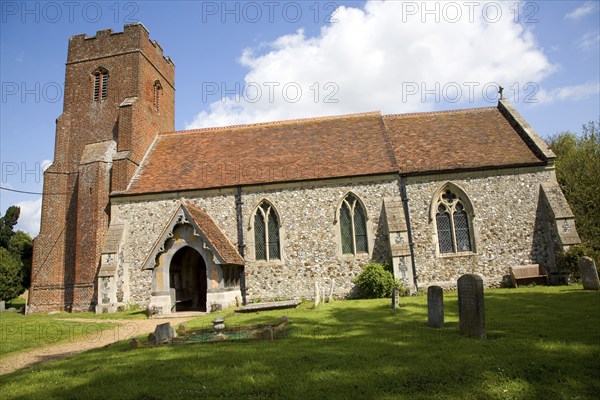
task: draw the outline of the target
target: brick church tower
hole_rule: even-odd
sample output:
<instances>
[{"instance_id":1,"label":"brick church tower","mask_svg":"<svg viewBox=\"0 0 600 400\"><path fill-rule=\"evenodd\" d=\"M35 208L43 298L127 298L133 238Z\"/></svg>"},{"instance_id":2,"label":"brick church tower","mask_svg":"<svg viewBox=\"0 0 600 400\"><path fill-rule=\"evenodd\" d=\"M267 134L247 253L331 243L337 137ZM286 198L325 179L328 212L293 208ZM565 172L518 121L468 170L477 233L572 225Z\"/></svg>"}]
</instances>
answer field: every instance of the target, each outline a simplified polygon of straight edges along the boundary
<instances>
[{"instance_id":1,"label":"brick church tower","mask_svg":"<svg viewBox=\"0 0 600 400\"><path fill-rule=\"evenodd\" d=\"M94 306L97 290L96 283L102 248L110 220L110 193L125 189L158 132L174 130L174 64L163 53L157 42L149 40L149 34L143 24L125 25L123 32L113 33L110 29L96 32L96 36L77 35L70 38L66 68L63 114L56 120L56 137L54 161L44 174L44 182L41 227L39 236L35 239L31 287L29 301L29 312L59 309L86 311Z\"/></svg>"}]
</instances>

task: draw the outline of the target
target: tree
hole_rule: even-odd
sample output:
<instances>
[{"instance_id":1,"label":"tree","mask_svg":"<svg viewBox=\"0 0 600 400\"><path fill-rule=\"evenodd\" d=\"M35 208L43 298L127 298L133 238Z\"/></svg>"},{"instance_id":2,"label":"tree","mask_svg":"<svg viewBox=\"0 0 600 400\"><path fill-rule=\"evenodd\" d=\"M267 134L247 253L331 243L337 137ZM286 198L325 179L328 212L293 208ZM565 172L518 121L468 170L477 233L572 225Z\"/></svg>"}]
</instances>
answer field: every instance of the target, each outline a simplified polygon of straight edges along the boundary
<instances>
[{"instance_id":1,"label":"tree","mask_svg":"<svg viewBox=\"0 0 600 400\"><path fill-rule=\"evenodd\" d=\"M575 216L578 232L584 245L594 252L600 252L600 139L600 121L583 125L582 134L578 136L571 132L562 132L550 138L549 145L556 155L556 173L558 182Z\"/></svg>"},{"instance_id":2,"label":"tree","mask_svg":"<svg viewBox=\"0 0 600 400\"><path fill-rule=\"evenodd\" d=\"M22 262L23 278L22 286L29 289L30 282L32 261L33 249L33 240L27 233L20 231L15 232L9 242L8 247L9 252Z\"/></svg>"},{"instance_id":3,"label":"tree","mask_svg":"<svg viewBox=\"0 0 600 400\"><path fill-rule=\"evenodd\" d=\"M13 229L17 222L20 215L20 208L17 206L10 206L7 210L4 216L0 217L0 246L8 249L8 244L10 240L14 233Z\"/></svg>"},{"instance_id":4,"label":"tree","mask_svg":"<svg viewBox=\"0 0 600 400\"><path fill-rule=\"evenodd\" d=\"M24 291L24 287L22 285L23 277L22 264L20 260L18 259L5 248L0 247L0 300L7 301L19 296Z\"/></svg>"},{"instance_id":5,"label":"tree","mask_svg":"<svg viewBox=\"0 0 600 400\"><path fill-rule=\"evenodd\" d=\"M33 240L27 233L20 231L15 232L14 227L17 223L20 213L20 208L16 206L11 206L7 210L4 216L0 217L0 297L4 300L9 300L21 294L25 289L29 287L30 282L33 246Z\"/></svg>"}]
</instances>

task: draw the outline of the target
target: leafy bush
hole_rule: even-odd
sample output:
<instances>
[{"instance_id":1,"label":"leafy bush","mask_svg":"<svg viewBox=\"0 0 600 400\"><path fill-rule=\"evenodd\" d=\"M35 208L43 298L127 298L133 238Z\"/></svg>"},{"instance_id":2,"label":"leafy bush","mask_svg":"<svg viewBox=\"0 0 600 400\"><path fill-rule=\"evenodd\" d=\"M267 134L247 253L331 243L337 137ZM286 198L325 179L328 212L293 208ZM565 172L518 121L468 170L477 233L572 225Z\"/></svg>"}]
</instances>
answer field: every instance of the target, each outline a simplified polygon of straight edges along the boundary
<instances>
[{"instance_id":1,"label":"leafy bush","mask_svg":"<svg viewBox=\"0 0 600 400\"><path fill-rule=\"evenodd\" d=\"M0 247L0 300L7 301L12 299L18 296L24 292L24 287L22 286L23 276L22 265L21 261L12 255L7 249Z\"/></svg>"},{"instance_id":2,"label":"leafy bush","mask_svg":"<svg viewBox=\"0 0 600 400\"><path fill-rule=\"evenodd\" d=\"M597 270L599 266L598 261L598 252L595 251L582 245L572 246L568 251L557 253L557 266L559 271L567 271L571 280L579 281L580 277L578 269L578 262L581 257L588 256L595 260Z\"/></svg>"},{"instance_id":3,"label":"leafy bush","mask_svg":"<svg viewBox=\"0 0 600 400\"><path fill-rule=\"evenodd\" d=\"M401 285L394 280L392 273L386 270L384 266L378 263L369 263L364 266L362 271L354 281L359 290L361 297L368 298L376 298L391 297L392 291L394 287L398 287Z\"/></svg>"}]
</instances>

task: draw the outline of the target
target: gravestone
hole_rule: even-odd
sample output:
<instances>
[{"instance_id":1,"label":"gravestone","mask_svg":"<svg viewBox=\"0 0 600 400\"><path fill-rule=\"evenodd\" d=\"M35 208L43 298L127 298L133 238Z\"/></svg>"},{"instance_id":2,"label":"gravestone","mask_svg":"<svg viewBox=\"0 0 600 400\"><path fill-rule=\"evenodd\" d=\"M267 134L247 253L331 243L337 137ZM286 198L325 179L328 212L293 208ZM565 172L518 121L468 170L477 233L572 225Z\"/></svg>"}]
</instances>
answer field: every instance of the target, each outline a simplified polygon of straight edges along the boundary
<instances>
[{"instance_id":1,"label":"gravestone","mask_svg":"<svg viewBox=\"0 0 600 400\"><path fill-rule=\"evenodd\" d=\"M0 301L0 312L5 311L5 301Z\"/></svg>"},{"instance_id":2,"label":"gravestone","mask_svg":"<svg viewBox=\"0 0 600 400\"><path fill-rule=\"evenodd\" d=\"M459 326L459 333L467 337L486 339L485 326L485 315L484 304L483 281L480 276L473 274L464 274L458 280Z\"/></svg>"},{"instance_id":3,"label":"gravestone","mask_svg":"<svg viewBox=\"0 0 600 400\"><path fill-rule=\"evenodd\" d=\"M600 290L600 281L594 260L589 257L585 256L580 258L578 265L579 273L581 277L583 285L584 290Z\"/></svg>"},{"instance_id":4,"label":"gravestone","mask_svg":"<svg viewBox=\"0 0 600 400\"><path fill-rule=\"evenodd\" d=\"M399 306L399 291L397 287L394 287L392 291L392 307L393 309L397 309Z\"/></svg>"},{"instance_id":5,"label":"gravestone","mask_svg":"<svg viewBox=\"0 0 600 400\"><path fill-rule=\"evenodd\" d=\"M335 279L332 279L331 282L331 286L329 296L329 302L330 304L333 300L334 291L335 283Z\"/></svg>"},{"instance_id":6,"label":"gravestone","mask_svg":"<svg viewBox=\"0 0 600 400\"><path fill-rule=\"evenodd\" d=\"M428 325L431 327L437 327L435 328L443 327L444 323L443 289L439 286L430 286L428 289L428 293L427 297L428 301Z\"/></svg>"},{"instance_id":7,"label":"gravestone","mask_svg":"<svg viewBox=\"0 0 600 400\"><path fill-rule=\"evenodd\" d=\"M315 308L319 305L320 301L320 293L319 286L317 282L315 282L315 289L314 302L314 306Z\"/></svg>"},{"instance_id":8,"label":"gravestone","mask_svg":"<svg viewBox=\"0 0 600 400\"><path fill-rule=\"evenodd\" d=\"M155 330L152 335L153 335L153 342L152 344L156 345L165 343L169 343L176 335L175 331L170 325L170 323L164 323L156 326ZM150 341L150 335L149 338Z\"/></svg>"}]
</instances>

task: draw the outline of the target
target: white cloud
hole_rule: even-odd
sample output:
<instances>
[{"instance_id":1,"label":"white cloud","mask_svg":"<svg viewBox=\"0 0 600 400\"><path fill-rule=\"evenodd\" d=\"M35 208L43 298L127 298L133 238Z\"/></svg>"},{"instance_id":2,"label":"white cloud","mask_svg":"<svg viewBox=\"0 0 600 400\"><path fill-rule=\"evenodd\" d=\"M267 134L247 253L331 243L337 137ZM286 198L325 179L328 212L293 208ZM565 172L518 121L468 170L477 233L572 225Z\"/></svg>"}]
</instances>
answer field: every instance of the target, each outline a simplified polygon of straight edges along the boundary
<instances>
[{"instance_id":1,"label":"white cloud","mask_svg":"<svg viewBox=\"0 0 600 400\"><path fill-rule=\"evenodd\" d=\"M307 37L302 30L280 37L255 49L245 49L238 61L249 70L242 83L248 90L239 102L231 96L210 104L209 109L198 114L186 129L303 117L380 110L385 113L422 111L436 108L436 103L447 103L441 109L452 103L468 107L483 99L495 105L497 83L505 87L523 86L528 82L539 82L555 70L553 66L539 47L532 34L514 21L510 3L494 2L486 9L486 4L477 2L475 7L457 9L444 8L451 3L426 3L430 10L436 4L439 23L435 21L436 15L424 13L424 2L373 1L366 2L364 8L340 7L335 14L337 21L323 28L317 37ZM258 87L262 95L256 96Z\"/></svg>"},{"instance_id":2,"label":"white cloud","mask_svg":"<svg viewBox=\"0 0 600 400\"><path fill-rule=\"evenodd\" d=\"M577 46L581 49L585 51L595 49L600 46L600 33L596 31L597 32L588 32L581 37L577 42Z\"/></svg>"},{"instance_id":3,"label":"white cloud","mask_svg":"<svg viewBox=\"0 0 600 400\"><path fill-rule=\"evenodd\" d=\"M565 19L578 20L589 14L593 13L596 9L596 4L592 1L586 1L584 4L574 9L565 15Z\"/></svg>"},{"instance_id":4,"label":"white cloud","mask_svg":"<svg viewBox=\"0 0 600 400\"><path fill-rule=\"evenodd\" d=\"M542 105L549 104L559 101L578 101L600 93L600 82L589 82L581 85L567 86L548 90L544 89L540 89L538 93L532 96L538 100L538 104Z\"/></svg>"},{"instance_id":5,"label":"white cloud","mask_svg":"<svg viewBox=\"0 0 600 400\"><path fill-rule=\"evenodd\" d=\"M52 160L44 159L40 164L43 172L45 172L53 163L53 161Z\"/></svg>"},{"instance_id":6,"label":"white cloud","mask_svg":"<svg viewBox=\"0 0 600 400\"><path fill-rule=\"evenodd\" d=\"M20 214L16 229L18 229L27 232L30 236L34 237L38 235L40 227L41 215L42 197L40 197L35 200L26 200L16 203L16 206L20 207Z\"/></svg>"}]
</instances>

